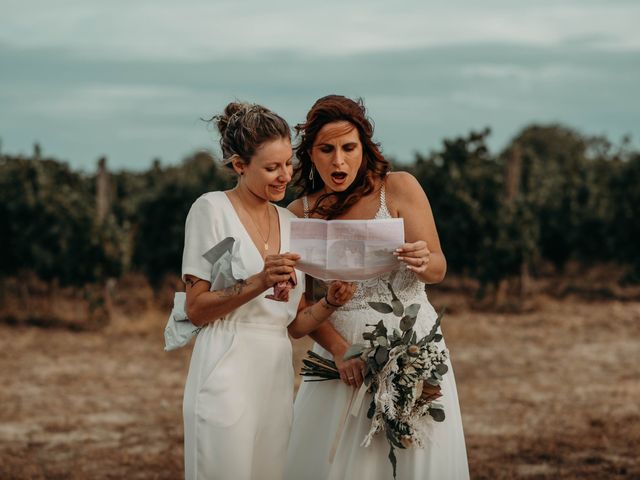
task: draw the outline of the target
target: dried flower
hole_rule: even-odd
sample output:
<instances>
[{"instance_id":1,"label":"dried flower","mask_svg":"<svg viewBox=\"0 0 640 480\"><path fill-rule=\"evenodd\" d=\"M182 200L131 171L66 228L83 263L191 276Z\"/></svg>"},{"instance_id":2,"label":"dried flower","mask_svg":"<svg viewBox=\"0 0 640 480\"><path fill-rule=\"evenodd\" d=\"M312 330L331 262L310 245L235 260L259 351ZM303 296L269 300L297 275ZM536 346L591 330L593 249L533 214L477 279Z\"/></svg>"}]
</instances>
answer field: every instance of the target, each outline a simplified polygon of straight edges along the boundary
<instances>
[{"instance_id":1,"label":"dried flower","mask_svg":"<svg viewBox=\"0 0 640 480\"><path fill-rule=\"evenodd\" d=\"M427 383L423 385L423 388L420 397L423 401L427 402L431 402L441 397L441 389L440 385L434 386Z\"/></svg>"}]
</instances>

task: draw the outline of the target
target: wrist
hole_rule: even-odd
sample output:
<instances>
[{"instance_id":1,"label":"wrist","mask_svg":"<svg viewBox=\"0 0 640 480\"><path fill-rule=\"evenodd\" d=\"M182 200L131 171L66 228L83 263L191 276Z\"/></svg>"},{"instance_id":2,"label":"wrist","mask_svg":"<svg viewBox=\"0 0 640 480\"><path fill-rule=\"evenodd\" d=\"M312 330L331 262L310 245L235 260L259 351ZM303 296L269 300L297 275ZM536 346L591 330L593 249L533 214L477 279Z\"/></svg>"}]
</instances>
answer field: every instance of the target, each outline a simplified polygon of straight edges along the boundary
<instances>
[{"instance_id":1,"label":"wrist","mask_svg":"<svg viewBox=\"0 0 640 480\"><path fill-rule=\"evenodd\" d=\"M255 277L257 281L257 284L261 290L261 291L265 291L269 289L272 285L267 284L267 276L266 272L262 271L262 272L256 274Z\"/></svg>"},{"instance_id":2,"label":"wrist","mask_svg":"<svg viewBox=\"0 0 640 480\"><path fill-rule=\"evenodd\" d=\"M323 299L328 306L332 308L337 308L335 309L342 307L342 305L331 302L328 298L328 292L324 297Z\"/></svg>"},{"instance_id":3,"label":"wrist","mask_svg":"<svg viewBox=\"0 0 640 480\"><path fill-rule=\"evenodd\" d=\"M341 360L348 349L350 345L343 339L341 337L340 341L330 346L330 348L328 349L334 358L335 359L339 359Z\"/></svg>"}]
</instances>

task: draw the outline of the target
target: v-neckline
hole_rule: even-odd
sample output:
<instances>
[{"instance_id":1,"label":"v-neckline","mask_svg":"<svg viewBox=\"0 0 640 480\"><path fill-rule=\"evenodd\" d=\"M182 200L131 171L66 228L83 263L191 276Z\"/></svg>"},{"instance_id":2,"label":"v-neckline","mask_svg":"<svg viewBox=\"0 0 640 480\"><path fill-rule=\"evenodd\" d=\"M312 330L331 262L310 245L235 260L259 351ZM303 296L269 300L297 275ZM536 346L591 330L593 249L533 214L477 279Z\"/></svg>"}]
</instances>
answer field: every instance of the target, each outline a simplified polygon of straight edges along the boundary
<instances>
[{"instance_id":1,"label":"v-neckline","mask_svg":"<svg viewBox=\"0 0 640 480\"><path fill-rule=\"evenodd\" d=\"M237 221L240 224L245 235L248 239L252 246L263 262L264 262L265 258L262 254L260 249L251 236L248 231L246 227L242 221L238 212L232 202L227 192L221 192L224 196L229 206L233 212ZM279 239L279 243L277 251L279 254L283 246L282 245L283 234L282 229L282 223L279 210L277 206L273 205L276 211L278 223ZM269 202L270 206L272 204Z\"/></svg>"}]
</instances>

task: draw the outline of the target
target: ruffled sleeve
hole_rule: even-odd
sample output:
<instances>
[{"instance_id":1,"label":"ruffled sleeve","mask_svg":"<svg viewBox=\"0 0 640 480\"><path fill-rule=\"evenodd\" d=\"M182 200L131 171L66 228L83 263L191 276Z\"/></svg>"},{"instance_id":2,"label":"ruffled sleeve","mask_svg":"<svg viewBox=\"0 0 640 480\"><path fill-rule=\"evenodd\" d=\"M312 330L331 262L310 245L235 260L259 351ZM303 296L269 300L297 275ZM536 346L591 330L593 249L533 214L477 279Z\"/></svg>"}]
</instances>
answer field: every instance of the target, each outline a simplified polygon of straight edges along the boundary
<instances>
[{"instance_id":1,"label":"ruffled sleeve","mask_svg":"<svg viewBox=\"0 0 640 480\"><path fill-rule=\"evenodd\" d=\"M211 265L211 274L210 279L212 291L226 288L233 285L238 282L247 278L248 274L243 266L240 251L240 241L234 237L227 237L202 255Z\"/></svg>"},{"instance_id":2,"label":"ruffled sleeve","mask_svg":"<svg viewBox=\"0 0 640 480\"><path fill-rule=\"evenodd\" d=\"M213 246L218 244L223 238L220 231L220 221L217 217L221 209L214 209L212 203L204 196L200 196L193 204L187 216L185 227L185 239L182 266L182 278L184 282L186 275L191 275L210 282L212 271L212 263L203 256Z\"/></svg>"}]
</instances>

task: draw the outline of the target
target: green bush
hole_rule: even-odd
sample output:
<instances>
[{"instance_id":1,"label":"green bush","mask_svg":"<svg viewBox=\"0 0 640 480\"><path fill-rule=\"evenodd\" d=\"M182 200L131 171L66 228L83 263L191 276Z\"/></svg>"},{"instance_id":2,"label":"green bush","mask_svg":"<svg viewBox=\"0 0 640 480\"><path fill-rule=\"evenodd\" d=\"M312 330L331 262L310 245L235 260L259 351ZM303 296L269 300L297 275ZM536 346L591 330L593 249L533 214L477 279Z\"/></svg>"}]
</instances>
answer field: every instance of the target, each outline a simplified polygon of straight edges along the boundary
<instances>
[{"instance_id":1,"label":"green bush","mask_svg":"<svg viewBox=\"0 0 640 480\"><path fill-rule=\"evenodd\" d=\"M3 157L0 161L0 223L2 230L0 237L2 254L0 266L0 274L13 276L22 270L32 270L44 279L58 279L64 284L80 284L110 275L118 275L120 271L118 245L108 241L113 238L113 230L98 228L95 222L95 209L87 178L70 170L67 165L50 159L38 160Z\"/></svg>"},{"instance_id":2,"label":"green bush","mask_svg":"<svg viewBox=\"0 0 640 480\"><path fill-rule=\"evenodd\" d=\"M523 265L534 273L541 260L553 263L560 271L570 259L587 264L610 262L633 266L629 281L640 281L640 223L637 219L640 202L640 153L630 150L628 140L615 147L604 137L589 137L561 125L530 126L522 130L500 155L491 154L486 144L489 129L444 141L441 150L417 155L414 164L402 167L413 172L429 197L450 271L477 278L483 285L496 284L503 278L519 273ZM149 170L137 173L123 171L110 174L110 210L100 225L96 218L96 177L72 171L64 162L17 157L0 156L0 275L7 277L29 269L44 279L57 279L64 284L81 284L132 271L144 272L155 285L168 273L179 273L186 215L195 198L208 191L230 189L235 179L207 153L197 153L177 166L162 168L157 161ZM517 165L513 194L507 199L505 173L511 157L511 165Z\"/></svg>"}]
</instances>

